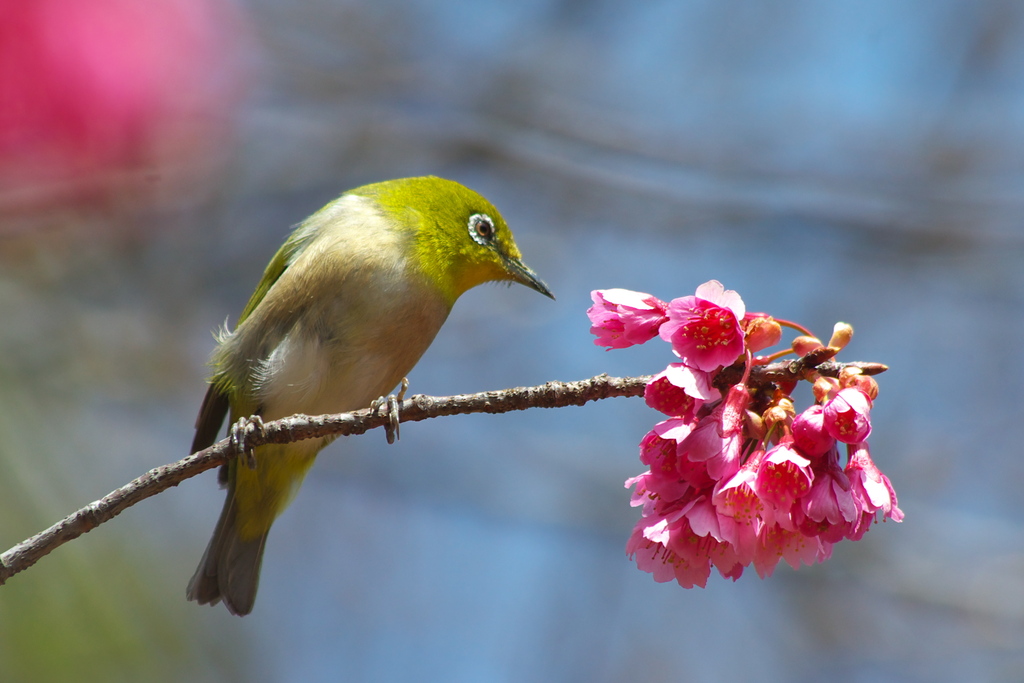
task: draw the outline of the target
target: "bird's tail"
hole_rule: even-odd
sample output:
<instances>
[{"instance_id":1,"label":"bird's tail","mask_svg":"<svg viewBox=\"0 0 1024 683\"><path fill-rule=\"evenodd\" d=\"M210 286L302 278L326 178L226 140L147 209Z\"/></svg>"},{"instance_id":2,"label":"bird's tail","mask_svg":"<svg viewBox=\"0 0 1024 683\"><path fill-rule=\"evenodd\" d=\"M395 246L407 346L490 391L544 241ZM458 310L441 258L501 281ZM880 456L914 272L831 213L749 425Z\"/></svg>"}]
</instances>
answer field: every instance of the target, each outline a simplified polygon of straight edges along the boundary
<instances>
[{"instance_id":1,"label":"bird's tail","mask_svg":"<svg viewBox=\"0 0 1024 683\"><path fill-rule=\"evenodd\" d=\"M267 444L255 450L256 467L248 467L237 459L228 464L222 480L227 486L227 497L214 533L199 565L187 588L187 599L204 604L216 604L222 600L230 612L242 616L251 612L256 596L265 543L272 524L294 496L325 440L310 439L294 444Z\"/></svg>"},{"instance_id":2,"label":"bird's tail","mask_svg":"<svg viewBox=\"0 0 1024 683\"><path fill-rule=\"evenodd\" d=\"M228 489L226 500L212 537L196 570L187 587L187 599L202 604L216 605L221 600L232 614L243 616L251 613L255 600L264 550L269 528L250 539L243 539L239 531L234 479L232 476Z\"/></svg>"}]
</instances>

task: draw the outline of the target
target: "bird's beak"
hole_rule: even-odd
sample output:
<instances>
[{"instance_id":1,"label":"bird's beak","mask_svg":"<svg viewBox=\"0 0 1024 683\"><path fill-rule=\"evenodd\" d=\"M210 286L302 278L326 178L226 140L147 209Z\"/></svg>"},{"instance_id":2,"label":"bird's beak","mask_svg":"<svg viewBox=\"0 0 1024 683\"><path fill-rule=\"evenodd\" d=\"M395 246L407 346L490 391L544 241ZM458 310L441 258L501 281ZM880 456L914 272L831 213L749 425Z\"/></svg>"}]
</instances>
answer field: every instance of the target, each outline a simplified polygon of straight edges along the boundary
<instances>
[{"instance_id":1,"label":"bird's beak","mask_svg":"<svg viewBox=\"0 0 1024 683\"><path fill-rule=\"evenodd\" d=\"M507 271L510 275L511 279L535 290L554 300L555 298L552 292L533 270L528 267L519 259L506 256L503 257Z\"/></svg>"}]
</instances>

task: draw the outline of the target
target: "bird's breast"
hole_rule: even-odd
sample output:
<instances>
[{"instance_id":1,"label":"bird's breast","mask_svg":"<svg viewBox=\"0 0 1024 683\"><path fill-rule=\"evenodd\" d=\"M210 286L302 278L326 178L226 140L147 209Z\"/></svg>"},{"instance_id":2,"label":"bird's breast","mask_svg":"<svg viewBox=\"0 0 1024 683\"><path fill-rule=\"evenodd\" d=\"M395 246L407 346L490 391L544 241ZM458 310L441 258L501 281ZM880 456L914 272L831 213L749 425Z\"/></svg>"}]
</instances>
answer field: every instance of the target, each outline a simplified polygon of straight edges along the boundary
<instances>
[{"instance_id":1,"label":"bird's breast","mask_svg":"<svg viewBox=\"0 0 1024 683\"><path fill-rule=\"evenodd\" d=\"M296 413L319 414L350 411L367 407L372 400L390 391L414 366L433 340L448 314L448 308L440 298L406 283L377 287L358 287L353 290L349 281L346 291L311 305L256 369L256 389L262 405L264 419L275 419Z\"/></svg>"}]
</instances>

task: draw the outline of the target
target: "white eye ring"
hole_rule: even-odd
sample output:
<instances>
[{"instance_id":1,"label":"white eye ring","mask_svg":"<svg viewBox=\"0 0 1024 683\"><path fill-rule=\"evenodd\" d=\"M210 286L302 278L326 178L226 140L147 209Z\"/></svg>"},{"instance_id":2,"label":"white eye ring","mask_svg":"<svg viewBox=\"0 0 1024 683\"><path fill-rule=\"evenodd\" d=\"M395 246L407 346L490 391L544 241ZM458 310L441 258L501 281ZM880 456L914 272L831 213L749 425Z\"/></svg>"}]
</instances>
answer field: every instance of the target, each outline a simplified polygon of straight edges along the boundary
<instances>
[{"instance_id":1,"label":"white eye ring","mask_svg":"<svg viewBox=\"0 0 1024 683\"><path fill-rule=\"evenodd\" d=\"M468 222L469 234L474 241L483 246L489 246L494 238L496 230L493 220L486 214L478 213L470 216Z\"/></svg>"}]
</instances>

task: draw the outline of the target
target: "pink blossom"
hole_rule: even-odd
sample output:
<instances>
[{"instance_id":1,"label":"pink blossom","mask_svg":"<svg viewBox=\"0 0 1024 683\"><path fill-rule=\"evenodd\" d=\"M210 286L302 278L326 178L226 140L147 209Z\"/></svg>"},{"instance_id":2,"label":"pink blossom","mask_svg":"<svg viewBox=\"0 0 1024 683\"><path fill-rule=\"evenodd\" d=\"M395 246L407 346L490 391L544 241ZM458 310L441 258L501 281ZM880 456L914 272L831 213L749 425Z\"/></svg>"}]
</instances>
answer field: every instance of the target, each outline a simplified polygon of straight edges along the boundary
<instances>
[{"instance_id":1,"label":"pink blossom","mask_svg":"<svg viewBox=\"0 0 1024 683\"><path fill-rule=\"evenodd\" d=\"M861 511L861 517L848 536L853 540L859 540L875 519L878 512L883 512L883 518L890 518L900 523L905 515L898 506L896 494L889 479L877 467L871 459L867 442L862 442L852 449L845 471L850 480L851 492Z\"/></svg>"},{"instance_id":2,"label":"pink blossom","mask_svg":"<svg viewBox=\"0 0 1024 683\"><path fill-rule=\"evenodd\" d=\"M742 435L734 433L722 435L720 413L716 412L702 419L687 438L679 445L680 457L694 463L702 463L711 478L715 481L732 476L739 469L742 443Z\"/></svg>"},{"instance_id":3,"label":"pink blossom","mask_svg":"<svg viewBox=\"0 0 1024 683\"><path fill-rule=\"evenodd\" d=\"M759 450L752 455L736 474L726 481L721 481L715 486L712 501L721 514L728 516L740 523L753 526L759 519L763 504L754 487L758 469L764 456L764 450Z\"/></svg>"},{"instance_id":4,"label":"pink blossom","mask_svg":"<svg viewBox=\"0 0 1024 683\"><path fill-rule=\"evenodd\" d=\"M681 388L674 385L666 378L663 372L652 377L645 385L644 398L648 406L667 415L692 419L696 412L698 405L696 399L689 395Z\"/></svg>"},{"instance_id":5,"label":"pink blossom","mask_svg":"<svg viewBox=\"0 0 1024 683\"><path fill-rule=\"evenodd\" d=\"M711 481L704 463L691 461L678 455L680 443L692 432L692 426L686 421L679 419L671 419L658 423L640 442L640 460L651 468L652 480L649 486L660 495L670 498L678 498L686 488L688 484L700 487L710 485Z\"/></svg>"},{"instance_id":6,"label":"pink blossom","mask_svg":"<svg viewBox=\"0 0 1024 683\"><path fill-rule=\"evenodd\" d=\"M718 512L707 494L703 494L696 497L685 514L690 524L691 530L698 536L709 536L719 541L723 540L721 533Z\"/></svg>"},{"instance_id":7,"label":"pink blossom","mask_svg":"<svg viewBox=\"0 0 1024 683\"><path fill-rule=\"evenodd\" d=\"M723 576L736 580L742 573L743 567L734 545L723 538L721 523L732 521L727 517L720 515L708 496L707 494L697 496L684 514L684 518L689 524L688 531L684 525L680 525L668 544L676 555L687 559L689 564L694 568L693 576L701 576L705 583L699 583L702 587L706 584L707 575L702 573L705 565L709 562L716 567Z\"/></svg>"},{"instance_id":8,"label":"pink blossom","mask_svg":"<svg viewBox=\"0 0 1024 683\"><path fill-rule=\"evenodd\" d=\"M886 517L890 517L898 522L902 521L904 515L898 506L896 494L887 476L880 471L871 459L868 444L862 441L849 456L849 460L846 471L851 481L851 485L856 493L863 495L867 509L872 512L882 511Z\"/></svg>"},{"instance_id":9,"label":"pink blossom","mask_svg":"<svg viewBox=\"0 0 1024 683\"><path fill-rule=\"evenodd\" d=\"M651 476L650 471L646 471L636 476L628 479L624 483L625 488L631 488L635 487L631 497L630 503L631 507L646 506L656 498L648 491L648 481Z\"/></svg>"},{"instance_id":10,"label":"pink blossom","mask_svg":"<svg viewBox=\"0 0 1024 683\"><path fill-rule=\"evenodd\" d=\"M831 554L831 544L814 537L810 537L796 531L787 530L777 525L765 525L759 533L759 541L753 563L758 574L762 579L771 576L780 559L784 559L793 569L798 569L801 564L809 565L826 560Z\"/></svg>"},{"instance_id":11,"label":"pink blossom","mask_svg":"<svg viewBox=\"0 0 1024 683\"><path fill-rule=\"evenodd\" d=\"M645 400L649 406L668 415L693 419L698 409L706 401L720 397L720 392L712 387L708 373L689 368L680 363L673 363L649 380L645 388Z\"/></svg>"},{"instance_id":12,"label":"pink blossom","mask_svg":"<svg viewBox=\"0 0 1024 683\"><path fill-rule=\"evenodd\" d=\"M639 569L652 574L655 581L662 583L670 581L676 578L675 567L679 561L665 545L652 541L645 536L647 519L641 519L636 525L627 543L626 550L628 556L634 559Z\"/></svg>"},{"instance_id":13,"label":"pink blossom","mask_svg":"<svg viewBox=\"0 0 1024 683\"><path fill-rule=\"evenodd\" d=\"M755 483L755 489L762 500L781 515L772 515L772 519L788 527L788 513L796 501L807 495L814 480L814 474L810 466L812 462L805 457L790 443L785 442L775 446L766 453L759 469Z\"/></svg>"},{"instance_id":14,"label":"pink blossom","mask_svg":"<svg viewBox=\"0 0 1024 683\"><path fill-rule=\"evenodd\" d=\"M693 429L688 422L680 419L670 419L656 424L645 436L640 443L640 461L652 468L653 473L657 476L673 477L677 476L676 467L676 451L678 443L676 436L680 440L684 439Z\"/></svg>"},{"instance_id":15,"label":"pink blossom","mask_svg":"<svg viewBox=\"0 0 1024 683\"><path fill-rule=\"evenodd\" d=\"M850 524L859 519L860 509L851 491L850 480L838 465L838 452L834 449L815 462L815 480L809 492L793 510L794 521L803 533L814 536L821 535L824 540L835 542L842 539L848 531Z\"/></svg>"},{"instance_id":16,"label":"pink blossom","mask_svg":"<svg viewBox=\"0 0 1024 683\"><path fill-rule=\"evenodd\" d=\"M741 434L746 420L746 410L750 402L750 394L748 388L745 384L736 384L730 388L722 404L721 429L723 435Z\"/></svg>"},{"instance_id":17,"label":"pink blossom","mask_svg":"<svg viewBox=\"0 0 1024 683\"><path fill-rule=\"evenodd\" d=\"M659 374L666 378L670 383L684 390L687 395L703 401L710 401L721 397L721 393L712 384L712 378L710 373L689 367L682 363L671 363Z\"/></svg>"},{"instance_id":18,"label":"pink blossom","mask_svg":"<svg viewBox=\"0 0 1024 683\"><path fill-rule=\"evenodd\" d=\"M730 477L737 472L741 463L743 440L743 428L746 407L749 402L749 395L744 385L734 385L730 390L726 397L711 413L700 420L689 435L680 443L679 452L681 458L685 458L692 462L704 463L711 478L716 481Z\"/></svg>"},{"instance_id":19,"label":"pink blossom","mask_svg":"<svg viewBox=\"0 0 1024 683\"><path fill-rule=\"evenodd\" d=\"M825 429L822 405L814 404L795 417L792 424L792 433L795 446L804 454L810 457L820 456L834 446L835 438Z\"/></svg>"},{"instance_id":20,"label":"pink blossom","mask_svg":"<svg viewBox=\"0 0 1024 683\"><path fill-rule=\"evenodd\" d=\"M658 479L648 471L625 480L625 488L633 488L630 503L631 507L642 506L642 517L646 518L661 515L664 511L679 508L679 501L685 498L687 492L685 488L679 491L675 497L671 499L664 498L658 493L657 486Z\"/></svg>"},{"instance_id":21,"label":"pink blossom","mask_svg":"<svg viewBox=\"0 0 1024 683\"><path fill-rule=\"evenodd\" d=\"M746 551L747 558L741 557L735 545L723 538L722 523L733 524L733 519L722 515L711 501L708 490L691 489L684 499L674 502L667 511L655 512L645 504L644 516L635 527L626 548L627 554L634 558L639 568L652 573L657 581L676 580L682 587L705 586L712 566L716 567L723 576L735 580L742 574L744 566L752 561L754 550L752 545Z\"/></svg>"},{"instance_id":22,"label":"pink blossom","mask_svg":"<svg viewBox=\"0 0 1024 683\"><path fill-rule=\"evenodd\" d=\"M826 403L823 409L824 427L832 437L845 443L854 444L861 442L867 439L871 431L870 415L871 400L862 390L855 388L847 388L839 391L837 395Z\"/></svg>"},{"instance_id":23,"label":"pink blossom","mask_svg":"<svg viewBox=\"0 0 1024 683\"><path fill-rule=\"evenodd\" d=\"M595 335L595 344L612 348L623 348L644 343L658 335L658 328L666 319L666 304L651 295L624 289L593 290L591 296L594 304L587 312L592 324L591 333Z\"/></svg>"},{"instance_id":24,"label":"pink blossom","mask_svg":"<svg viewBox=\"0 0 1024 683\"><path fill-rule=\"evenodd\" d=\"M717 556L712 559L723 578L728 578L734 581L738 580L742 574L744 569L749 563L745 564L737 561L729 569L725 569L724 561L720 560L716 561Z\"/></svg>"},{"instance_id":25,"label":"pink blossom","mask_svg":"<svg viewBox=\"0 0 1024 683\"><path fill-rule=\"evenodd\" d=\"M635 527L626 548L626 553L636 561L638 568L653 574L656 581L663 582L674 579L683 587L705 586L711 570L711 557L720 543L710 536L700 536L694 533L685 514L689 506L664 516L655 518L642 518Z\"/></svg>"},{"instance_id":26,"label":"pink blossom","mask_svg":"<svg viewBox=\"0 0 1024 683\"><path fill-rule=\"evenodd\" d=\"M713 566L724 577L736 580L750 564L762 578L771 575L781 559L796 568L829 559L834 543L845 538L859 539L881 513L882 518L903 519L891 484L872 462L865 439L870 432L871 394L835 379L817 378L812 389L816 403L794 417L792 393L797 381L777 383L771 392L751 390L744 379L724 393L712 384L718 369L755 350L777 344L782 325L765 314L747 314L741 297L713 280L698 288L695 296L676 299L667 305L645 294L623 290L597 291L589 314L600 345L619 347L643 342L657 334L670 343L681 362L671 364L648 381L644 391L647 404L670 417L653 427L640 442L640 459L650 469L625 483L633 490L631 504L642 508L642 514L627 544L626 552L658 581L674 580L684 587L705 586ZM845 470L840 467L837 439L847 443L848 461Z\"/></svg>"},{"instance_id":27,"label":"pink blossom","mask_svg":"<svg viewBox=\"0 0 1024 683\"><path fill-rule=\"evenodd\" d=\"M758 535L764 523L761 515L764 506L754 487L758 469L765 453L761 450L757 450L750 456L737 473L727 481L721 482L715 487L712 497L712 501L719 516L719 526L722 539L732 545L735 549L738 561L744 565L748 565L753 561L756 550Z\"/></svg>"},{"instance_id":28,"label":"pink blossom","mask_svg":"<svg viewBox=\"0 0 1024 683\"><path fill-rule=\"evenodd\" d=\"M674 299L668 306L668 321L661 325L659 332L662 339L671 343L674 351L687 366L705 371L714 371L720 367L732 364L744 351L744 334L739 321L744 318L745 308L743 301L735 291L726 289L717 281L713 280L698 287L696 295Z\"/></svg>"}]
</instances>

